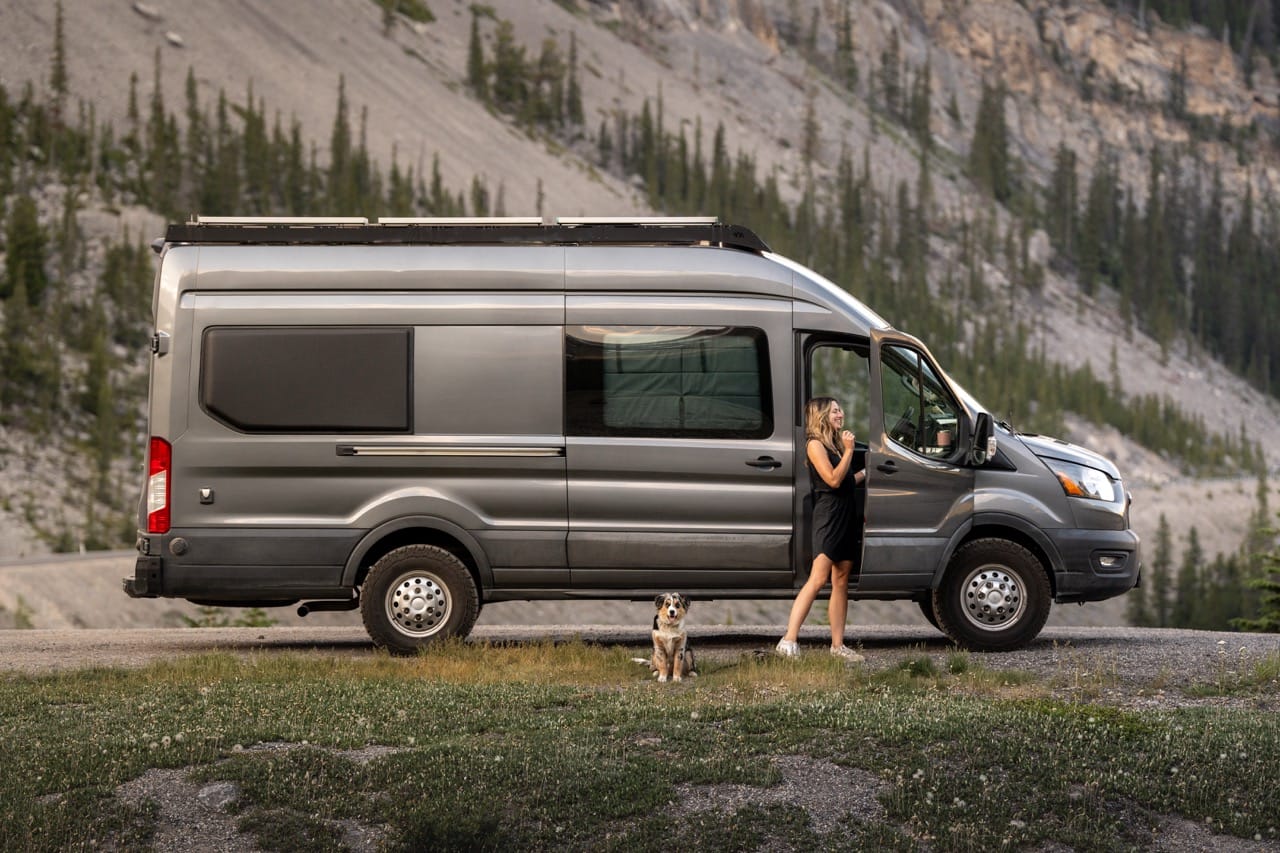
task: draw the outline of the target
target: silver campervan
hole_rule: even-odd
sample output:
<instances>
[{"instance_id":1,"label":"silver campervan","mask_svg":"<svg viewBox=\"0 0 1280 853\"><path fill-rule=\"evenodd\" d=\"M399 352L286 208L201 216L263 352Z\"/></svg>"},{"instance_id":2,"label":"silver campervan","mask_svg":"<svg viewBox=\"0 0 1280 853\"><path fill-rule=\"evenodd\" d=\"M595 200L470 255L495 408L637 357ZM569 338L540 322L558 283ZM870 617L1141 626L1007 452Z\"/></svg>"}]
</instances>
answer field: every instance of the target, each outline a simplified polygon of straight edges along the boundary
<instances>
[{"instance_id":1,"label":"silver campervan","mask_svg":"<svg viewBox=\"0 0 1280 853\"><path fill-rule=\"evenodd\" d=\"M843 400L866 472L863 558L849 586L851 599L913 599L929 621L966 649L1021 648L1041 631L1053 602L1092 602L1122 594L1137 583L1141 556L1120 474L1108 459L1060 440L1020 434L998 423L944 371L925 347L823 277L774 253L751 231L707 219L412 220L202 219L170 226L162 242L153 309L148 466L140 505L137 571L123 583L130 597L181 597L201 604L359 611L375 643L408 652L442 637L468 634L485 602L550 598L646 598L671 587L705 598L790 598L803 583L810 564L802 407L807 397L827 393Z\"/></svg>"}]
</instances>

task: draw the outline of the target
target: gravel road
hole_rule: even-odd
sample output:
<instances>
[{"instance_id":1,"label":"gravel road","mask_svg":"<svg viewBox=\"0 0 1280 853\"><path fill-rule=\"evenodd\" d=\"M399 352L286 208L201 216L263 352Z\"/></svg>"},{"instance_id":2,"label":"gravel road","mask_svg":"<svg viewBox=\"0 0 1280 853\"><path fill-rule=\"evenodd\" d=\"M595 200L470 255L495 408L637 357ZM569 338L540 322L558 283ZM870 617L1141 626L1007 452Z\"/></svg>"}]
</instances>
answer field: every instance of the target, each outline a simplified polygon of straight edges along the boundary
<instances>
[{"instance_id":1,"label":"gravel road","mask_svg":"<svg viewBox=\"0 0 1280 853\"><path fill-rule=\"evenodd\" d=\"M1275 678L1248 691L1207 698L1187 695L1191 686L1237 683L1240 679L1253 679L1258 663L1280 657L1280 636L1118 627L1049 627L1028 648L1012 653L971 655L972 664L989 669L1033 672L1050 684L1057 695L1135 707L1230 705L1280 709L1280 683ZM249 656L288 652L330 656L371 656L380 654L362 629L346 627L276 627L256 628L81 630L0 630L0 673L33 675L87 667L131 667L183 655L218 652ZM941 635L926 626L854 626L847 641L860 646L871 669L889 669L904 659L928 654L941 669L955 650ZM470 637L473 642L512 643L562 641L578 637L591 644L632 646L642 655L649 644L647 628L612 625L478 626ZM766 654L781 633L781 626L694 627L690 631L692 644L704 659L731 661L752 653ZM802 633L802 649L811 654L822 654L828 638L822 626L809 626Z\"/></svg>"}]
</instances>

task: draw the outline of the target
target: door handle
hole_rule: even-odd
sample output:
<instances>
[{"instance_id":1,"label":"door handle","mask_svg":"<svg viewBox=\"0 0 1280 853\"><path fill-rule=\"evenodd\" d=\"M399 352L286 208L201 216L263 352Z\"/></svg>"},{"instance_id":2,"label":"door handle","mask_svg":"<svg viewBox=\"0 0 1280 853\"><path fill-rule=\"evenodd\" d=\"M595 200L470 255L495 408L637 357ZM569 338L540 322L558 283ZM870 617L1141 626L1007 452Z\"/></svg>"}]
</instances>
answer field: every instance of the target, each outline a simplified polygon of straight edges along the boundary
<instances>
[{"instance_id":1,"label":"door handle","mask_svg":"<svg viewBox=\"0 0 1280 853\"><path fill-rule=\"evenodd\" d=\"M897 472L896 463L892 460L887 460L887 461L876 466L878 471L887 474L893 474Z\"/></svg>"},{"instance_id":2,"label":"door handle","mask_svg":"<svg viewBox=\"0 0 1280 853\"><path fill-rule=\"evenodd\" d=\"M769 456L761 456L754 460L748 460L745 465L756 468L760 470L773 470L782 466L781 462Z\"/></svg>"}]
</instances>

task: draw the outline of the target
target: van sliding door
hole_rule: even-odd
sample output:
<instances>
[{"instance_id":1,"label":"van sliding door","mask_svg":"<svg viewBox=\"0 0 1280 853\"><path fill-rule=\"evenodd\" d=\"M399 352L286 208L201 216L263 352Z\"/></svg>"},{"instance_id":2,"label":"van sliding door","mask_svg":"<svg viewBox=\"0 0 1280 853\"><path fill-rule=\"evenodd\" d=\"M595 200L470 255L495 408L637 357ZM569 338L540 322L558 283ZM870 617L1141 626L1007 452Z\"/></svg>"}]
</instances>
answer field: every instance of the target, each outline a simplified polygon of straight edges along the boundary
<instances>
[{"instance_id":1,"label":"van sliding door","mask_svg":"<svg viewBox=\"0 0 1280 853\"><path fill-rule=\"evenodd\" d=\"M572 294L566 298L566 435L570 581L577 590L764 589L789 586L794 451L788 409L792 395L791 306L787 300L712 296Z\"/></svg>"}]
</instances>

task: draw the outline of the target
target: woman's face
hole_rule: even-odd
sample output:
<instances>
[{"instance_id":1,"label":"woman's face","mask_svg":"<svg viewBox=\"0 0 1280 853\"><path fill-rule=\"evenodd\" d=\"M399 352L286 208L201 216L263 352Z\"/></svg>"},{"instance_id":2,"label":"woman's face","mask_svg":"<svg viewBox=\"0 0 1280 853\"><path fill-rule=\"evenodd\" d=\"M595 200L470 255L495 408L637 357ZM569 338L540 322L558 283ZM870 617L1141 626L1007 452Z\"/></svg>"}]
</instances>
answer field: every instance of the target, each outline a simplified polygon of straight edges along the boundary
<instances>
[{"instance_id":1,"label":"woman's face","mask_svg":"<svg viewBox=\"0 0 1280 853\"><path fill-rule=\"evenodd\" d=\"M834 430L839 431L842 429L844 421L844 413L839 403L833 402L828 414L829 423Z\"/></svg>"}]
</instances>

